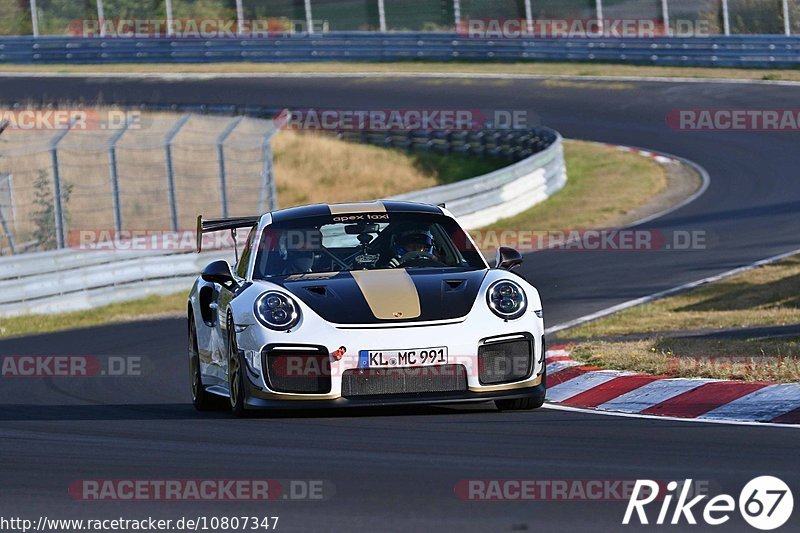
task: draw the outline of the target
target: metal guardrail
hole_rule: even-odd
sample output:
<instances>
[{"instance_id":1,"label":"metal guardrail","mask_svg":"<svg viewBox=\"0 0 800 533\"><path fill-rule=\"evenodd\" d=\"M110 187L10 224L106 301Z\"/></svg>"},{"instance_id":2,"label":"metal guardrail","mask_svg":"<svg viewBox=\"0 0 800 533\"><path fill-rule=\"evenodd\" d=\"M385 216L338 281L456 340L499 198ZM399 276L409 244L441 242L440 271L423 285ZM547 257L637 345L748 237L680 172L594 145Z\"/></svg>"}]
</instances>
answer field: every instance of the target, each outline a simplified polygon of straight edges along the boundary
<instances>
[{"instance_id":1,"label":"metal guardrail","mask_svg":"<svg viewBox=\"0 0 800 533\"><path fill-rule=\"evenodd\" d=\"M185 284L187 291L191 282L204 265L217 258L232 259L231 250L218 250L202 254L178 253L157 256L157 252L59 250L48 252L0 258L0 317L86 309L142 297ZM452 133L404 133L355 135L360 141L417 149L480 154L507 157L517 162L492 173L447 185L400 195L393 198L431 203L445 202L448 208L470 229L489 224L502 217L512 216L545 199L567 182L561 137L557 132L544 128L529 131L508 133L486 132ZM413 142L425 138L426 142Z\"/></svg>"},{"instance_id":2,"label":"metal guardrail","mask_svg":"<svg viewBox=\"0 0 800 533\"><path fill-rule=\"evenodd\" d=\"M556 131L541 127L529 130L450 132L339 132L339 138L388 147L410 150L506 158L516 163L491 173L459 182L395 196L394 199L436 204L444 203L466 229L475 229L492 223L501 218L513 216L544 200L565 185L567 177L564 161L562 138Z\"/></svg>"},{"instance_id":3,"label":"metal guardrail","mask_svg":"<svg viewBox=\"0 0 800 533\"><path fill-rule=\"evenodd\" d=\"M141 298L161 291L174 292L176 286L185 285L187 294L192 281L206 264L217 259L233 260L233 253L229 250L217 250L201 254L181 253L166 255L162 252L134 252L126 251L108 252L60 250L27 255L0 258L0 318L31 314L46 314L88 309L117 302ZM19 267L27 269L20 272Z\"/></svg>"},{"instance_id":4,"label":"metal guardrail","mask_svg":"<svg viewBox=\"0 0 800 533\"><path fill-rule=\"evenodd\" d=\"M0 64L73 63L171 63L357 61L431 60L500 61L565 61L604 62L674 66L769 67L791 68L800 65L800 37L768 35L742 35L684 38L668 37L642 38L560 38L478 39L455 33L413 33L337 32L322 34L284 34L268 38L168 39L149 38L113 39L63 37L18 37L0 38Z\"/></svg>"},{"instance_id":5,"label":"metal guardrail","mask_svg":"<svg viewBox=\"0 0 800 533\"><path fill-rule=\"evenodd\" d=\"M341 131L336 134L341 139L355 141L366 144L372 144L390 148L399 148L411 151L428 151L444 154L455 154L495 157L518 161L544 150L556 142L558 134L547 128L535 128L528 130L500 130L484 129L472 131L379 131Z\"/></svg>"},{"instance_id":6,"label":"metal guardrail","mask_svg":"<svg viewBox=\"0 0 800 533\"><path fill-rule=\"evenodd\" d=\"M553 139L547 148L506 167L485 175L454 183L395 196L393 199L432 203L445 203L448 210L458 217L462 226L466 229L470 230L489 225L500 219L516 215L545 200L551 195L559 190L566 184L567 178L562 139L558 133L551 130L539 130L540 135L545 133Z\"/></svg>"}]
</instances>

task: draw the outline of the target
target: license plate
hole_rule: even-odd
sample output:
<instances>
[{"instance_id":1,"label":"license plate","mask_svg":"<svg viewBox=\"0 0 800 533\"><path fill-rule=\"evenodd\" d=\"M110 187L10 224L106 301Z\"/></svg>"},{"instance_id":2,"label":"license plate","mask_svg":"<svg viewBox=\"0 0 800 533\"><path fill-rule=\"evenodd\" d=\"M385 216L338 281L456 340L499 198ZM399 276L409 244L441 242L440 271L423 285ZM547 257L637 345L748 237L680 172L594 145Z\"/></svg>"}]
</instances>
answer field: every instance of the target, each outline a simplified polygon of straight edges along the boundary
<instances>
[{"instance_id":1,"label":"license plate","mask_svg":"<svg viewBox=\"0 0 800 533\"><path fill-rule=\"evenodd\" d=\"M434 366L448 363L448 352L446 347L436 347L434 348L398 350L361 350L359 353L359 368L404 367Z\"/></svg>"}]
</instances>

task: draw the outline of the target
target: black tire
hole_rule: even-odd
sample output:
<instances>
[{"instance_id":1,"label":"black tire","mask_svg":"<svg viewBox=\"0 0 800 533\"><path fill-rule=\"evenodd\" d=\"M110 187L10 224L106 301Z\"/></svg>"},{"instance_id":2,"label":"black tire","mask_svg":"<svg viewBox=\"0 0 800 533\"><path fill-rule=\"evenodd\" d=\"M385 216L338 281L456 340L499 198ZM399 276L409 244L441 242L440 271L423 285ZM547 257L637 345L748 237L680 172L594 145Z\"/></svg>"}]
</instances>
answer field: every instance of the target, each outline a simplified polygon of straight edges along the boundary
<instances>
[{"instance_id":1,"label":"black tire","mask_svg":"<svg viewBox=\"0 0 800 533\"><path fill-rule=\"evenodd\" d=\"M536 409L542 406L544 402L544 398L532 398L523 398L499 400L495 400L495 404L498 409L502 411L510 411L531 410Z\"/></svg>"},{"instance_id":2,"label":"black tire","mask_svg":"<svg viewBox=\"0 0 800 533\"><path fill-rule=\"evenodd\" d=\"M230 404L231 410L236 417L246 417L250 413L246 410L245 403L246 402L244 377L242 362L239 356L238 351L233 323L229 319L228 324L229 347L228 350L228 375L230 398Z\"/></svg>"},{"instance_id":3,"label":"black tire","mask_svg":"<svg viewBox=\"0 0 800 533\"><path fill-rule=\"evenodd\" d=\"M197 343L196 328L192 315L189 315L189 327L188 340L190 367L190 380L193 404L196 410L201 411L209 411L218 407L219 403L216 397L206 391L202 384L199 359L199 352Z\"/></svg>"}]
</instances>

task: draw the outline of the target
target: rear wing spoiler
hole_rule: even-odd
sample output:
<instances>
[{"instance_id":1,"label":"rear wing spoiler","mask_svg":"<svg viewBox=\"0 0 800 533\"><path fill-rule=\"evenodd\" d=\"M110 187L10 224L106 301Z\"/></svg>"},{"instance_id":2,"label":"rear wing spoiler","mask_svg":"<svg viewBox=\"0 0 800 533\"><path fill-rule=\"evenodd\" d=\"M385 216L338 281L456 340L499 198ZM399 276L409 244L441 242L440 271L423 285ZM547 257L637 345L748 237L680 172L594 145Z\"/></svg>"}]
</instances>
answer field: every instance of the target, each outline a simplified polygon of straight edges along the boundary
<instances>
[{"instance_id":1,"label":"rear wing spoiler","mask_svg":"<svg viewBox=\"0 0 800 533\"><path fill-rule=\"evenodd\" d=\"M251 227L259 222L261 215L242 217L236 217L216 219L203 219L202 215L197 216L197 252L202 252L202 238L203 234L218 231L231 230L234 237L234 246L235 244L235 230L239 228Z\"/></svg>"}]
</instances>

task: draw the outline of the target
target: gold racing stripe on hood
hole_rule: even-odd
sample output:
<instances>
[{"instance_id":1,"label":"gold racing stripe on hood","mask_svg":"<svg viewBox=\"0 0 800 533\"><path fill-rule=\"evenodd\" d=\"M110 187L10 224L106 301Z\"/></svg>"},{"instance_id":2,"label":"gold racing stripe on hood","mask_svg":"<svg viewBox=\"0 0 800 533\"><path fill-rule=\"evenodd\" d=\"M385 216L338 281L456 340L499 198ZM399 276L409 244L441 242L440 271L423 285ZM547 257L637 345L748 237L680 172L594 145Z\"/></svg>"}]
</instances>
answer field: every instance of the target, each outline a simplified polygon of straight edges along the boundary
<instances>
[{"instance_id":1,"label":"gold racing stripe on hood","mask_svg":"<svg viewBox=\"0 0 800 533\"><path fill-rule=\"evenodd\" d=\"M332 215L347 214L372 213L385 213L386 211L385 205L380 201L376 201L372 202L351 203L335 204L328 205Z\"/></svg>"},{"instance_id":2,"label":"gold racing stripe on hood","mask_svg":"<svg viewBox=\"0 0 800 533\"><path fill-rule=\"evenodd\" d=\"M372 312L377 319L386 320L411 319L419 317L421 313L419 295L411 277L405 269L388 269L384 270L363 270L350 272L353 278L360 289Z\"/></svg>"}]
</instances>

